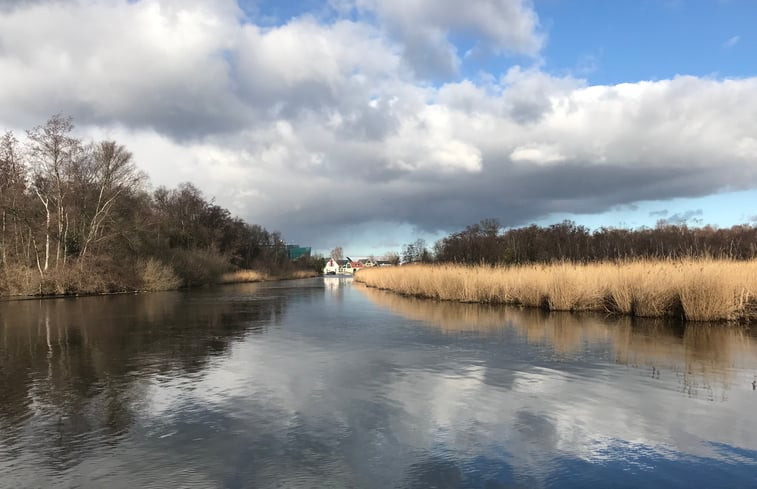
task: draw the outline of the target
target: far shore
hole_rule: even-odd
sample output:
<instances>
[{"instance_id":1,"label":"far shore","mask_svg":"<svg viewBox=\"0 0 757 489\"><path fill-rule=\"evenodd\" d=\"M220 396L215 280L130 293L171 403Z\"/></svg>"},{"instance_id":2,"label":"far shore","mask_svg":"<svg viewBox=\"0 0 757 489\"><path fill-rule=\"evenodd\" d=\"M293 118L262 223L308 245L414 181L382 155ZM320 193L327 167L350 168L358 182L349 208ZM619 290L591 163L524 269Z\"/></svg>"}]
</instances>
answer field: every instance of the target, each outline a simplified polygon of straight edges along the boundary
<instances>
[{"instance_id":1,"label":"far shore","mask_svg":"<svg viewBox=\"0 0 757 489\"><path fill-rule=\"evenodd\" d=\"M564 263L499 267L455 265L416 265L361 270L355 277L355 281L372 287L410 296L447 301L511 305L557 311L590 311L641 317L672 317L688 321L757 323L757 261L716 260L712 259L685 259L681 260L644 260L582 264Z\"/></svg>"},{"instance_id":2,"label":"far shore","mask_svg":"<svg viewBox=\"0 0 757 489\"><path fill-rule=\"evenodd\" d=\"M157 290L139 289L110 291L106 292L96 291L74 291L62 294L56 293L24 295L0 295L0 302L21 301L49 299L76 298L150 293L177 290L186 290L200 288L210 285L222 285L293 280L321 276L317 272L309 270L300 270L279 274L269 274L252 270L242 270L223 274L214 284L187 287L176 287Z\"/></svg>"},{"instance_id":3,"label":"far shore","mask_svg":"<svg viewBox=\"0 0 757 489\"><path fill-rule=\"evenodd\" d=\"M287 280L310 278L318 277L320 274L313 270L298 270L281 274L268 274L252 270L242 270L223 274L216 283L221 284L248 283Z\"/></svg>"}]
</instances>

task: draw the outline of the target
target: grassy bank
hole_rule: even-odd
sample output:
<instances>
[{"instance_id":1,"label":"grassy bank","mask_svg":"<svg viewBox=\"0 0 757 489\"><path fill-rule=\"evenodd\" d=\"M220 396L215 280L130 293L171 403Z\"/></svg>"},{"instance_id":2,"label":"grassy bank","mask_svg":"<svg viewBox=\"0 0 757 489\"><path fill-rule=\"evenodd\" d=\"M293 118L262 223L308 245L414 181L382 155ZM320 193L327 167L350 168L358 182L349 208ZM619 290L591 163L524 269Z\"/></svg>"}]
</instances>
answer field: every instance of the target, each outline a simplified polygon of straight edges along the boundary
<instances>
[{"instance_id":1,"label":"grassy bank","mask_svg":"<svg viewBox=\"0 0 757 489\"><path fill-rule=\"evenodd\" d=\"M408 295L450 301L516 305L558 311L600 311L642 317L679 317L692 321L734 321L751 322L757 320L757 261L703 260L662 261L643 260L621 263L576 264L566 263L492 268L487 266L419 265L361 270L354 279L369 286Z\"/></svg>"}]
</instances>

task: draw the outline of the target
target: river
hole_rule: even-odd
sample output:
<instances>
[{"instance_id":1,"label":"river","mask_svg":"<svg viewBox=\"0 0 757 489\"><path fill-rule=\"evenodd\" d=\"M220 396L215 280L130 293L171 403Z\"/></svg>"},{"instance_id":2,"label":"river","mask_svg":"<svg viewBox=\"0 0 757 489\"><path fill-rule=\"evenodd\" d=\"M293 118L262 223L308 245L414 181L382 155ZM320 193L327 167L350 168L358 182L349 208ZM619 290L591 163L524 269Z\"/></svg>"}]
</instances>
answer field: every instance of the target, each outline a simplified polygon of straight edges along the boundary
<instances>
[{"instance_id":1,"label":"river","mask_svg":"<svg viewBox=\"0 0 757 489\"><path fill-rule=\"evenodd\" d=\"M742 328L682 324L416 300L368 289L345 278L325 278L152 294L4 302L0 304L0 488L324 487L399 488L757 487L757 390L757 332Z\"/></svg>"}]
</instances>

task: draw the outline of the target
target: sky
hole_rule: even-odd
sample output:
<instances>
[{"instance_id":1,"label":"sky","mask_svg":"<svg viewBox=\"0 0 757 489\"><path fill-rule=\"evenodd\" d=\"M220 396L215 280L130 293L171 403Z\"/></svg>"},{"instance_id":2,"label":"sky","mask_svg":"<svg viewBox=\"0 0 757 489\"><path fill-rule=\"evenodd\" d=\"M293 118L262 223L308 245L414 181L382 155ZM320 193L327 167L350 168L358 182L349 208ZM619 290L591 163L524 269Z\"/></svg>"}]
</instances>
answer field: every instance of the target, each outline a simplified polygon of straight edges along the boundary
<instances>
[{"instance_id":1,"label":"sky","mask_svg":"<svg viewBox=\"0 0 757 489\"><path fill-rule=\"evenodd\" d=\"M134 153L136 163L149 175L152 187L189 182L245 220L282 232L286 240L326 252L337 245L353 256L379 255L421 238L430 242L485 218L497 218L504 228L572 220L592 228L653 226L659 221L723 227L757 221L757 134L757 2L750 0L641 0L627 3L592 0L327 0L1 0L0 13L0 129L22 133L57 113L73 116L81 138L114 139Z\"/></svg>"}]
</instances>

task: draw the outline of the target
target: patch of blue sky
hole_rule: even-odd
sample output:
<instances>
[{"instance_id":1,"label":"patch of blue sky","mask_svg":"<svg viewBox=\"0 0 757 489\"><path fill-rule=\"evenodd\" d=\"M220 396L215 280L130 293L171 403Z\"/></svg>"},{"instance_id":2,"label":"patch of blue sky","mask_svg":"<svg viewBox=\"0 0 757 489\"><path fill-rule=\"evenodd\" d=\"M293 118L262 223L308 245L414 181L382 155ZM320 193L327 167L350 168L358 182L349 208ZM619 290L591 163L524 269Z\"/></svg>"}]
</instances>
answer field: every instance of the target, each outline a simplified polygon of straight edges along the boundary
<instances>
[{"instance_id":1,"label":"patch of blue sky","mask_svg":"<svg viewBox=\"0 0 757 489\"><path fill-rule=\"evenodd\" d=\"M435 242L450 234L443 231L431 232L421 230L411 224L405 223L384 222L372 221L355 226L343 231L338 231L331 236L333 242L327 247L315 249L312 251L327 257L331 249L336 246L343 246L345 255L357 259L372 256L379 257L390 251L400 252L403 246L414 242L418 239L424 240L428 248L432 247Z\"/></svg>"},{"instance_id":2,"label":"patch of blue sky","mask_svg":"<svg viewBox=\"0 0 757 489\"><path fill-rule=\"evenodd\" d=\"M590 84L614 84L633 81L668 79L680 74L721 78L754 76L757 72L757 59L753 56L757 48L757 37L754 33L754 25L757 20L757 2L749 0L675 1L646 0L630 2L610 2L603 0L566 1L562 0L540 0L535 4L542 25L549 38L543 51L544 69L555 74L570 74L587 79Z\"/></svg>"},{"instance_id":3,"label":"patch of blue sky","mask_svg":"<svg viewBox=\"0 0 757 489\"><path fill-rule=\"evenodd\" d=\"M294 19L309 16L328 22L336 19L341 14L331 7L328 2L321 0L304 0L292 1L270 0L238 0L238 4L250 21L262 26L278 26L286 24Z\"/></svg>"},{"instance_id":4,"label":"patch of blue sky","mask_svg":"<svg viewBox=\"0 0 757 489\"><path fill-rule=\"evenodd\" d=\"M701 197L681 198L666 200L641 201L630 205L620 205L602 213L590 214L553 213L535 222L539 225L549 225L568 219L592 229L608 226L627 228L654 227L660 219L677 224L684 222L690 226L712 225L723 228L741 224L757 224L757 190L740 191L715 194Z\"/></svg>"}]
</instances>

